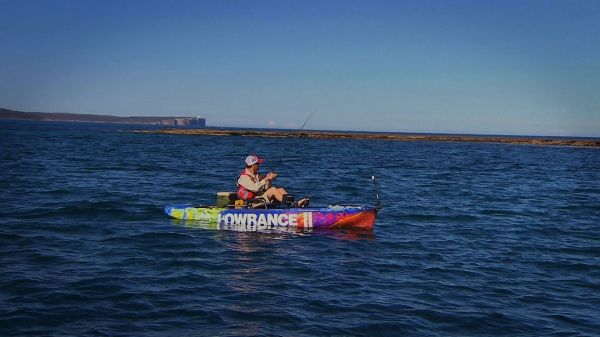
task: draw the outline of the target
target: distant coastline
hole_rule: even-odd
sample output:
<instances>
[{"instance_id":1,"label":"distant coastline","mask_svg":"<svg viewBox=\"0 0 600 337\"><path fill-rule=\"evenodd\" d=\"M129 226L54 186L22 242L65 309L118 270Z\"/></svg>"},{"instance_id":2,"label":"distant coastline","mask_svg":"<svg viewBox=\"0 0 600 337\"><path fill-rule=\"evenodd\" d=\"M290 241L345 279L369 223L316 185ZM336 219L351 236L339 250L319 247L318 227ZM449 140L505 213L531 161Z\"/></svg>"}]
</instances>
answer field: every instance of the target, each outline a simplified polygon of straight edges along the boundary
<instances>
[{"instance_id":1,"label":"distant coastline","mask_svg":"<svg viewBox=\"0 0 600 337\"><path fill-rule=\"evenodd\" d=\"M357 132L317 131L270 130L249 130L227 129L197 129L193 130L171 129L163 129L159 130L144 130L132 131L138 133L155 133L179 135L218 136L270 137L279 138L293 138L334 139L357 139L380 140L403 141L426 141L449 142L478 142L533 145L570 146L585 147L600 147L600 140L591 138L536 137L502 136L466 135L441 135L432 134L422 135L395 133Z\"/></svg>"},{"instance_id":2,"label":"distant coastline","mask_svg":"<svg viewBox=\"0 0 600 337\"><path fill-rule=\"evenodd\" d=\"M135 130L134 133L155 133L179 135L261 137L282 138L342 139L356 139L402 141L464 142L479 142L530 145L570 146L581 147L593 147L600 148L600 139L592 137L567 137L531 136L474 135L432 134L416 134L384 132L339 131L293 130L253 129L224 128L212 129L206 129L206 119L198 117L175 117L171 116L161 117L121 117L109 115L101 115L62 113L25 112L0 108L0 120L22 120L68 122L89 123L105 123L177 127L182 126L187 128L176 128L145 130Z\"/></svg>"},{"instance_id":3,"label":"distant coastline","mask_svg":"<svg viewBox=\"0 0 600 337\"><path fill-rule=\"evenodd\" d=\"M152 125L177 126L196 127L206 127L206 119L198 117L175 117L171 116L163 117L121 117L109 115L78 114L68 113L24 112L0 108L0 119L9 120L26 120L49 121L74 122L113 123L129 124Z\"/></svg>"}]
</instances>

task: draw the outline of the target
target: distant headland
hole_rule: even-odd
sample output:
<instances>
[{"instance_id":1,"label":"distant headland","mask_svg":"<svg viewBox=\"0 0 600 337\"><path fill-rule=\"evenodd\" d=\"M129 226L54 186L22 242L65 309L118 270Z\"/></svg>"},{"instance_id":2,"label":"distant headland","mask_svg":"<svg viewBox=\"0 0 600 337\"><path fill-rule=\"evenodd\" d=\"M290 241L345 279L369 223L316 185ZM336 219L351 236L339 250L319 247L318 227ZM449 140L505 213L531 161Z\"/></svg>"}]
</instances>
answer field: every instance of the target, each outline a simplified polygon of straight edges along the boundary
<instances>
[{"instance_id":1,"label":"distant headland","mask_svg":"<svg viewBox=\"0 0 600 337\"><path fill-rule=\"evenodd\" d=\"M144 125L184 126L189 127L206 127L206 118L192 117L122 117L108 115L78 114L66 113L23 112L0 108L0 119L19 120L53 121L72 122L105 123L139 124Z\"/></svg>"},{"instance_id":2,"label":"distant headland","mask_svg":"<svg viewBox=\"0 0 600 337\"><path fill-rule=\"evenodd\" d=\"M201 129L193 130L171 129L163 129L159 130L150 130L132 131L139 133L156 133L180 135L221 136L268 137L274 137L279 138L286 137L303 138L326 139L357 139L380 140L403 141L424 141L447 142L479 142L512 144L535 145L572 146L585 147L600 147L600 140L596 138L541 137L509 136L465 135L423 134L360 132L318 131L270 130L250 130L228 129Z\"/></svg>"}]
</instances>

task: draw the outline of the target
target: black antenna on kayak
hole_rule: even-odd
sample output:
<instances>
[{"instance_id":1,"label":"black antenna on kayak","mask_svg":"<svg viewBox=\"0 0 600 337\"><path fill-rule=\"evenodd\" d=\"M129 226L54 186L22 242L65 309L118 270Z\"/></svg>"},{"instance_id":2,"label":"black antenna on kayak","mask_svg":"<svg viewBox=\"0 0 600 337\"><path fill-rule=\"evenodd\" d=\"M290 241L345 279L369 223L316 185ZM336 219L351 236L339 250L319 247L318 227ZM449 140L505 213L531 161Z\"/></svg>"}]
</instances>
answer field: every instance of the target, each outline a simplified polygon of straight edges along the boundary
<instances>
[{"instance_id":1,"label":"black antenna on kayak","mask_svg":"<svg viewBox=\"0 0 600 337\"><path fill-rule=\"evenodd\" d=\"M382 207L380 197L377 181L375 176L373 175L371 178L372 181L374 185L376 197L376 201L375 210L377 211L381 210Z\"/></svg>"}]
</instances>

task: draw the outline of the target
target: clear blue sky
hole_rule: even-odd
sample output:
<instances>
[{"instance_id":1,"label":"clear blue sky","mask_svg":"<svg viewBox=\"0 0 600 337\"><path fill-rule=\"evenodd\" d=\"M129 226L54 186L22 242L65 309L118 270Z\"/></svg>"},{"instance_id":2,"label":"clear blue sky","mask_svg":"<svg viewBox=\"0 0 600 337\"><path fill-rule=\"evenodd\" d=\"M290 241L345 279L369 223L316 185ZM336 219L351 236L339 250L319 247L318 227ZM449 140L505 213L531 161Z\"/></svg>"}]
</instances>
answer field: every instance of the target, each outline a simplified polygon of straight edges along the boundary
<instances>
[{"instance_id":1,"label":"clear blue sky","mask_svg":"<svg viewBox=\"0 0 600 337\"><path fill-rule=\"evenodd\" d=\"M120 115L165 115L204 116L210 126L298 128L313 110L307 129L550 135L600 136L600 1L490 1L483 0L463 1L285 1L178 1L0 0L0 107L26 111L63 112Z\"/></svg>"}]
</instances>

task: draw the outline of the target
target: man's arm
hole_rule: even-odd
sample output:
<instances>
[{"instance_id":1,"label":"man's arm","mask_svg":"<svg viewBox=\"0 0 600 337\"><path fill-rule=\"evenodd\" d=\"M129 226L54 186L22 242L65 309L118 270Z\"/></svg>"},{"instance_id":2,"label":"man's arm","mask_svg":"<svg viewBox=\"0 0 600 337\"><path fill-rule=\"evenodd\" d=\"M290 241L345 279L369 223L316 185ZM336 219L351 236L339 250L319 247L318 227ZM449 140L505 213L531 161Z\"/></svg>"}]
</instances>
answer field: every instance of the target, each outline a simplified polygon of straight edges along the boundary
<instances>
[{"instance_id":1,"label":"man's arm","mask_svg":"<svg viewBox=\"0 0 600 337\"><path fill-rule=\"evenodd\" d=\"M264 189L265 189L269 181L265 178L256 183L252 181L252 180L249 176L243 175L238 179L238 184L242 186L248 190L252 192L259 192Z\"/></svg>"}]
</instances>

